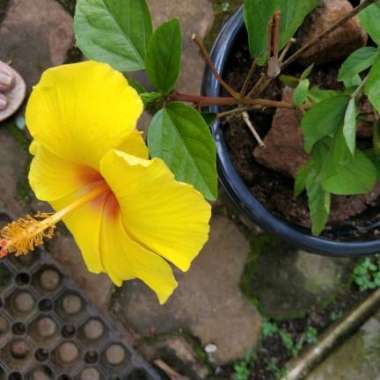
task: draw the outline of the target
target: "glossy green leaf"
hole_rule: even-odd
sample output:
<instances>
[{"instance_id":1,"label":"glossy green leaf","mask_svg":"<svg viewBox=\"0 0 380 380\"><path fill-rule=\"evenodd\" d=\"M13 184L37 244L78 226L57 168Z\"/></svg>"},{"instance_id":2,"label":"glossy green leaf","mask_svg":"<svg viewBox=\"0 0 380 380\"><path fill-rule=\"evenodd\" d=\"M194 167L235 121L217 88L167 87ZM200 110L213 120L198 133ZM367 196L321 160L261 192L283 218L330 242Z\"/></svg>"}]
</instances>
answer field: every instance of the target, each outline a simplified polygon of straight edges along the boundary
<instances>
[{"instance_id":1,"label":"glossy green leaf","mask_svg":"<svg viewBox=\"0 0 380 380\"><path fill-rule=\"evenodd\" d=\"M302 24L306 16L312 12L320 3L320 0L278 0L279 6L281 13L281 27L280 44L280 48L283 48L287 42L291 39Z\"/></svg>"},{"instance_id":2,"label":"glossy green leaf","mask_svg":"<svg viewBox=\"0 0 380 380\"><path fill-rule=\"evenodd\" d=\"M133 79L128 77L128 81L129 85L130 85L136 90L138 94L146 93L147 91L145 87L139 82Z\"/></svg>"},{"instance_id":3,"label":"glossy green leaf","mask_svg":"<svg viewBox=\"0 0 380 380\"><path fill-rule=\"evenodd\" d=\"M346 111L344 121L343 134L347 145L351 153L354 154L356 146L356 124L358 113L356 105L356 101L353 97L349 102Z\"/></svg>"},{"instance_id":4,"label":"glossy green leaf","mask_svg":"<svg viewBox=\"0 0 380 380\"><path fill-rule=\"evenodd\" d=\"M279 79L282 83L283 84L292 88L296 88L300 81L300 79L294 76L288 75L280 75Z\"/></svg>"},{"instance_id":5,"label":"glossy green leaf","mask_svg":"<svg viewBox=\"0 0 380 380\"><path fill-rule=\"evenodd\" d=\"M329 217L331 197L330 194L323 189L321 183L322 173L326 155L328 154L329 145L322 141L315 145L312 156L308 162L302 167L297 176L295 186L295 191L296 195L301 193L305 188L307 193L309 210L312 223L312 233L315 235L319 235L324 229Z\"/></svg>"},{"instance_id":6,"label":"glossy green leaf","mask_svg":"<svg viewBox=\"0 0 380 380\"><path fill-rule=\"evenodd\" d=\"M357 75L355 75L349 79L348 79L344 81L344 85L346 89L351 90L351 92L354 92L357 88L359 86L362 84L362 80L359 74Z\"/></svg>"},{"instance_id":7,"label":"glossy green leaf","mask_svg":"<svg viewBox=\"0 0 380 380\"><path fill-rule=\"evenodd\" d=\"M170 103L155 115L148 130L148 143L151 155L163 159L175 175L177 180L190 183L204 195L208 200L215 200L217 196L216 148L209 129L205 121L200 113L194 109L182 103Z\"/></svg>"},{"instance_id":8,"label":"glossy green leaf","mask_svg":"<svg viewBox=\"0 0 380 380\"><path fill-rule=\"evenodd\" d=\"M312 233L317 236L321 234L325 227L329 217L330 211L331 199L331 195L323 189L319 182L315 180L310 180L306 186L307 190L308 202L309 210L312 223Z\"/></svg>"},{"instance_id":9,"label":"glossy green leaf","mask_svg":"<svg viewBox=\"0 0 380 380\"><path fill-rule=\"evenodd\" d=\"M362 194L371 191L376 183L377 177L376 169L371 160L357 148L353 156L347 146L342 126L337 132L332 140L328 154L325 155L324 159L323 172L321 173L322 183L324 190L337 195L349 195Z\"/></svg>"},{"instance_id":10,"label":"glossy green leaf","mask_svg":"<svg viewBox=\"0 0 380 380\"><path fill-rule=\"evenodd\" d=\"M312 87L309 91L308 95L311 100L316 103L320 103L320 102L340 95L341 94L337 91L331 90L321 89L317 87Z\"/></svg>"},{"instance_id":11,"label":"glossy green leaf","mask_svg":"<svg viewBox=\"0 0 380 380\"><path fill-rule=\"evenodd\" d=\"M346 109L349 97L340 95L322 101L314 106L304 115L301 126L304 132L305 149L307 153L310 153L315 143L327 136L332 136L343 123Z\"/></svg>"},{"instance_id":12,"label":"glossy green leaf","mask_svg":"<svg viewBox=\"0 0 380 380\"><path fill-rule=\"evenodd\" d=\"M143 92L145 93L141 93L140 96L143 101L144 105L147 107L153 104L158 102L163 99L163 97L161 93L153 92Z\"/></svg>"},{"instance_id":13,"label":"glossy green leaf","mask_svg":"<svg viewBox=\"0 0 380 380\"><path fill-rule=\"evenodd\" d=\"M313 64L310 65L305 69L301 75L300 79L302 80L303 79L307 79L309 77L313 70L315 65Z\"/></svg>"},{"instance_id":14,"label":"glossy green leaf","mask_svg":"<svg viewBox=\"0 0 380 380\"><path fill-rule=\"evenodd\" d=\"M364 88L364 92L368 97L373 106L376 108L377 112L380 112L380 55L376 60L371 69L369 75L367 82Z\"/></svg>"},{"instance_id":15,"label":"glossy green leaf","mask_svg":"<svg viewBox=\"0 0 380 380\"><path fill-rule=\"evenodd\" d=\"M74 29L78 46L87 58L96 60L108 63L116 69L126 72L144 69L145 65L145 57L148 43L152 34L152 25L150 13L145 0L78 0L77 2L74 23Z\"/></svg>"},{"instance_id":16,"label":"glossy green leaf","mask_svg":"<svg viewBox=\"0 0 380 380\"><path fill-rule=\"evenodd\" d=\"M380 157L380 125L378 122L374 127L373 144L373 149L376 154Z\"/></svg>"},{"instance_id":17,"label":"glossy green leaf","mask_svg":"<svg viewBox=\"0 0 380 380\"><path fill-rule=\"evenodd\" d=\"M300 81L298 85L295 89L293 93L293 103L297 106L301 106L307 99L309 91L310 83L309 79L304 79Z\"/></svg>"},{"instance_id":18,"label":"glossy green leaf","mask_svg":"<svg viewBox=\"0 0 380 380\"><path fill-rule=\"evenodd\" d=\"M244 5L244 16L246 27L248 32L249 46L251 55L256 58L259 65L264 65L268 58L269 35L268 32L270 20L276 10L280 10L281 14L280 49L282 49L285 45L293 36L302 24L306 16L319 4L319 0L245 0Z\"/></svg>"},{"instance_id":19,"label":"glossy green leaf","mask_svg":"<svg viewBox=\"0 0 380 380\"><path fill-rule=\"evenodd\" d=\"M359 150L356 150L355 154L350 161L343 165L339 165L335 175L328 177L323 180L323 188L328 192L339 195L347 195L364 194L372 191L377 181L377 172L376 168L372 162L364 153Z\"/></svg>"},{"instance_id":20,"label":"glossy green leaf","mask_svg":"<svg viewBox=\"0 0 380 380\"><path fill-rule=\"evenodd\" d=\"M245 0L244 5L244 18L248 35L248 39L251 56L257 59L257 65L263 65L267 62L268 56L269 34L268 32L269 28L269 23L271 18L275 12L278 0Z\"/></svg>"},{"instance_id":21,"label":"glossy green leaf","mask_svg":"<svg viewBox=\"0 0 380 380\"><path fill-rule=\"evenodd\" d=\"M312 160L309 160L306 164L301 167L298 172L295 179L294 192L294 196L297 197L305 190L307 177L311 168L312 162Z\"/></svg>"},{"instance_id":22,"label":"glossy green leaf","mask_svg":"<svg viewBox=\"0 0 380 380\"><path fill-rule=\"evenodd\" d=\"M376 3L364 9L364 10L359 13L359 20L362 27L367 31L371 38L375 41L377 45L380 45L380 7L378 7Z\"/></svg>"},{"instance_id":23,"label":"glossy green leaf","mask_svg":"<svg viewBox=\"0 0 380 380\"><path fill-rule=\"evenodd\" d=\"M156 89L167 95L174 88L180 72L181 67L182 45L182 38L181 27L177 18L161 25L154 33L149 44L146 60L146 71L149 79Z\"/></svg>"},{"instance_id":24,"label":"glossy green leaf","mask_svg":"<svg viewBox=\"0 0 380 380\"><path fill-rule=\"evenodd\" d=\"M378 50L373 47L364 47L357 50L348 57L342 65L339 71L338 80L344 82L353 80L352 78L371 67L374 63L378 55Z\"/></svg>"}]
</instances>

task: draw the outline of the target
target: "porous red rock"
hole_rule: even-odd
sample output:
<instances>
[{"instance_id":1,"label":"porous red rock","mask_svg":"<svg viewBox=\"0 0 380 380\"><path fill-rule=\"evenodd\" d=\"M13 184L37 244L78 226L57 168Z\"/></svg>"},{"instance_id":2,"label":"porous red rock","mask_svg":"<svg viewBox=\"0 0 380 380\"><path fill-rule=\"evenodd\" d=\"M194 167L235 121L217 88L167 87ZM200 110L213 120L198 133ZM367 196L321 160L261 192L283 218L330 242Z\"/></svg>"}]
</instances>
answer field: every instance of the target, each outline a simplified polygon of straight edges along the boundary
<instances>
[{"instance_id":1,"label":"porous red rock","mask_svg":"<svg viewBox=\"0 0 380 380\"><path fill-rule=\"evenodd\" d=\"M305 65L313 63L326 63L336 61L346 57L357 49L366 45L368 40L368 35L361 27L357 17L351 19L307 50L300 57L298 62ZM323 0L321 6L316 9L306 20L297 36L297 41L299 46L305 45L308 42L330 27L354 8L348 0Z\"/></svg>"},{"instance_id":2,"label":"porous red rock","mask_svg":"<svg viewBox=\"0 0 380 380\"><path fill-rule=\"evenodd\" d=\"M302 117L301 111L293 109L278 108L274 116L271 129L264 139L264 147L257 147L254 151L254 156L259 163L269 168L287 175L294 178L302 165L307 161L308 157L304 150L303 133L299 127ZM283 101L292 102L292 94L293 90L289 87L285 87L283 93Z\"/></svg>"}]
</instances>

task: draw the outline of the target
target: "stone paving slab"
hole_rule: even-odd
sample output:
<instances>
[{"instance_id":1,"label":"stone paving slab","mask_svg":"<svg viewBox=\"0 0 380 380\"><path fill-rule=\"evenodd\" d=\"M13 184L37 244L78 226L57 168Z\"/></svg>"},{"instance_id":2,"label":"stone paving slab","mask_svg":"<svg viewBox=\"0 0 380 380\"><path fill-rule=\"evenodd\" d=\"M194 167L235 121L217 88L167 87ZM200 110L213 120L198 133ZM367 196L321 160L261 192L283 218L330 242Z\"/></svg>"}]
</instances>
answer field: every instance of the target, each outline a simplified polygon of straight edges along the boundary
<instances>
[{"instance_id":1,"label":"stone paving slab","mask_svg":"<svg viewBox=\"0 0 380 380\"><path fill-rule=\"evenodd\" d=\"M362 326L358 333L353 336L332 354L315 370L307 378L307 380L380 380L380 311Z\"/></svg>"},{"instance_id":2,"label":"stone paving slab","mask_svg":"<svg viewBox=\"0 0 380 380\"><path fill-rule=\"evenodd\" d=\"M24 78L29 88L38 81L42 72L49 67L61 64L65 61L67 52L73 45L73 36L72 19L56 1L52 0L11 0L8 7L5 19L0 23L0 59L6 62L10 62L15 69L19 71Z\"/></svg>"},{"instance_id":3,"label":"stone paving slab","mask_svg":"<svg viewBox=\"0 0 380 380\"><path fill-rule=\"evenodd\" d=\"M240 280L249 249L249 245L246 239L232 222L223 216L214 216L212 221L211 238L200 255L194 262L190 271L185 274L178 274L179 286L167 304L160 306L153 293L139 282L127 282L115 299L114 308L115 313L125 320L135 331L143 336L172 333L181 329L188 331L200 339L203 345L215 344L217 349L214 356L218 364L226 363L241 357L256 344L259 335L261 318L253 305L248 302L241 293L239 286Z\"/></svg>"}]
</instances>

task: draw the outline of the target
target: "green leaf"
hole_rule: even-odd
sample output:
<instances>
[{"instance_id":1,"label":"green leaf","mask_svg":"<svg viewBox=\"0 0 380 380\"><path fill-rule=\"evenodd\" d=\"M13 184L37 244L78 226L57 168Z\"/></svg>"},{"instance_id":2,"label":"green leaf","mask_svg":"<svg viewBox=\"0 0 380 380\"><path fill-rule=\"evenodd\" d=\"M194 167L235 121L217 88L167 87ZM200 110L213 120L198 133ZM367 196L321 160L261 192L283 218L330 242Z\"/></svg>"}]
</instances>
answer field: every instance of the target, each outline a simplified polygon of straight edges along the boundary
<instances>
[{"instance_id":1,"label":"green leaf","mask_svg":"<svg viewBox=\"0 0 380 380\"><path fill-rule=\"evenodd\" d=\"M128 81L129 85L130 85L136 90L139 95L147 92L146 88L140 83L137 81L133 79L128 77Z\"/></svg>"},{"instance_id":2,"label":"green leaf","mask_svg":"<svg viewBox=\"0 0 380 380\"><path fill-rule=\"evenodd\" d=\"M307 163L300 168L295 179L294 194L295 197L297 197L305 190L307 177L311 168L312 164L312 160L309 160Z\"/></svg>"},{"instance_id":3,"label":"green leaf","mask_svg":"<svg viewBox=\"0 0 380 380\"><path fill-rule=\"evenodd\" d=\"M211 126L214 122L216 120L216 116L218 116L214 113L206 112L202 112L201 114L205 121L208 126Z\"/></svg>"},{"instance_id":4,"label":"green leaf","mask_svg":"<svg viewBox=\"0 0 380 380\"><path fill-rule=\"evenodd\" d=\"M309 91L310 83L311 82L307 79L302 79L304 80L301 80L296 88L293 93L293 103L297 106L301 106L307 99Z\"/></svg>"},{"instance_id":5,"label":"green leaf","mask_svg":"<svg viewBox=\"0 0 380 380\"><path fill-rule=\"evenodd\" d=\"M380 22L379 24L380 16L380 9L377 4L373 4L365 9L359 13L359 20L361 25L368 33L372 39L378 45L380 45Z\"/></svg>"},{"instance_id":6,"label":"green leaf","mask_svg":"<svg viewBox=\"0 0 380 380\"><path fill-rule=\"evenodd\" d=\"M343 82L347 82L352 80L352 78L371 67L374 63L378 55L378 50L373 47L364 47L357 50L348 57L342 65L339 71L338 76L338 80Z\"/></svg>"},{"instance_id":7,"label":"green leaf","mask_svg":"<svg viewBox=\"0 0 380 380\"><path fill-rule=\"evenodd\" d=\"M145 92L140 94L141 99L142 99L145 106L146 107L151 105L163 99L163 97L161 93L153 92Z\"/></svg>"},{"instance_id":8,"label":"green leaf","mask_svg":"<svg viewBox=\"0 0 380 380\"><path fill-rule=\"evenodd\" d=\"M269 28L269 22L275 11L278 0L245 0L244 5L244 18L248 34L249 48L252 57L256 58L258 65L265 65L268 58L268 54L269 36L268 32Z\"/></svg>"},{"instance_id":9,"label":"green leaf","mask_svg":"<svg viewBox=\"0 0 380 380\"><path fill-rule=\"evenodd\" d=\"M148 43L152 34L152 23L150 13L145 0L77 0L74 22L74 29L78 46L86 56L88 58L108 63L116 69L126 72L144 69L145 65L145 57Z\"/></svg>"},{"instance_id":10,"label":"green leaf","mask_svg":"<svg viewBox=\"0 0 380 380\"><path fill-rule=\"evenodd\" d=\"M325 155L323 169L321 175L322 187L328 192L339 195L349 195L362 194L372 190L377 180L377 172L373 163L364 153L357 149L353 156L349 150L343 132L343 128L340 128L335 135L330 146L330 151Z\"/></svg>"},{"instance_id":11,"label":"green leaf","mask_svg":"<svg viewBox=\"0 0 380 380\"><path fill-rule=\"evenodd\" d=\"M315 145L311 159L300 170L296 179L295 193L299 194L306 188L308 203L312 225L312 231L314 235L319 235L324 229L329 217L331 199L330 194L323 189L321 183L321 174L324 166L325 158L328 152L329 146L324 140Z\"/></svg>"},{"instance_id":12,"label":"green leaf","mask_svg":"<svg viewBox=\"0 0 380 380\"><path fill-rule=\"evenodd\" d=\"M300 79L294 76L288 75L280 75L279 79L283 84L292 88L298 87L297 86L300 81Z\"/></svg>"},{"instance_id":13,"label":"green leaf","mask_svg":"<svg viewBox=\"0 0 380 380\"><path fill-rule=\"evenodd\" d=\"M353 155L355 153L356 143L356 124L358 112L357 110L355 97L349 101L346 111L345 115L344 122L343 132L345 140L350 151Z\"/></svg>"},{"instance_id":14,"label":"green leaf","mask_svg":"<svg viewBox=\"0 0 380 380\"><path fill-rule=\"evenodd\" d=\"M376 154L380 157L380 126L378 122L374 127L373 144L373 149Z\"/></svg>"},{"instance_id":15,"label":"green leaf","mask_svg":"<svg viewBox=\"0 0 380 380\"><path fill-rule=\"evenodd\" d=\"M341 96L332 97L321 102L312 107L308 112L306 112L302 121L301 126L304 132L305 148L306 152L310 153L315 143L327 136L333 136L337 129L341 126L343 122L347 104L349 100L349 97L340 95Z\"/></svg>"},{"instance_id":16,"label":"green leaf","mask_svg":"<svg viewBox=\"0 0 380 380\"><path fill-rule=\"evenodd\" d=\"M181 28L178 19L174 19L161 25L154 33L149 44L146 60L146 71L149 79L156 89L167 95L172 90L173 90L180 73L181 66L182 44L182 37Z\"/></svg>"},{"instance_id":17,"label":"green leaf","mask_svg":"<svg viewBox=\"0 0 380 380\"><path fill-rule=\"evenodd\" d=\"M372 162L364 153L359 150L356 150L355 154L349 162L344 165L340 165L335 175L334 175L323 180L323 188L327 191L339 195L348 195L363 194L372 191L377 181L377 172L376 168Z\"/></svg>"},{"instance_id":18,"label":"green leaf","mask_svg":"<svg viewBox=\"0 0 380 380\"><path fill-rule=\"evenodd\" d=\"M380 56L378 56L370 71L369 76L367 82L364 87L364 91L367 96L372 104L379 113L380 111Z\"/></svg>"},{"instance_id":19,"label":"green leaf","mask_svg":"<svg viewBox=\"0 0 380 380\"><path fill-rule=\"evenodd\" d=\"M281 50L290 39L291 39L302 24L306 16L312 12L320 3L320 0L278 0L279 4L279 8L281 13L281 24L280 45Z\"/></svg>"},{"instance_id":20,"label":"green leaf","mask_svg":"<svg viewBox=\"0 0 380 380\"><path fill-rule=\"evenodd\" d=\"M175 175L177 180L190 183L204 195L208 200L215 200L217 196L216 148L209 129L206 123L200 113L194 109L182 103L170 103L155 115L148 130L148 143L151 155L163 159Z\"/></svg>"},{"instance_id":21,"label":"green leaf","mask_svg":"<svg viewBox=\"0 0 380 380\"><path fill-rule=\"evenodd\" d=\"M315 65L313 64L312 64L308 66L303 72L300 78L301 80L303 79L307 79L312 72L312 69L313 71Z\"/></svg>"},{"instance_id":22,"label":"green leaf","mask_svg":"<svg viewBox=\"0 0 380 380\"><path fill-rule=\"evenodd\" d=\"M309 90L309 97L313 102L318 103L325 100L329 99L333 97L339 96L340 94L338 91L321 89L317 87L314 87Z\"/></svg>"},{"instance_id":23,"label":"green leaf","mask_svg":"<svg viewBox=\"0 0 380 380\"><path fill-rule=\"evenodd\" d=\"M244 16L246 27L248 32L249 46L251 55L257 59L258 65L264 65L268 58L269 34L268 36L269 23L276 10L280 10L281 14L280 49L282 49L285 45L293 36L302 24L306 16L319 4L319 0L245 0L244 5Z\"/></svg>"},{"instance_id":24,"label":"green leaf","mask_svg":"<svg viewBox=\"0 0 380 380\"><path fill-rule=\"evenodd\" d=\"M330 211L331 197L330 193L326 192L322 187L318 181L310 181L307 185L308 206L309 206L310 215L312 222L312 233L317 236L321 234L325 227L327 223L329 217Z\"/></svg>"},{"instance_id":25,"label":"green leaf","mask_svg":"<svg viewBox=\"0 0 380 380\"><path fill-rule=\"evenodd\" d=\"M373 149L369 149L363 152L372 162L376 168L377 172L377 181L380 181L380 156L379 152L375 150L375 148Z\"/></svg>"},{"instance_id":26,"label":"green leaf","mask_svg":"<svg viewBox=\"0 0 380 380\"><path fill-rule=\"evenodd\" d=\"M356 75L346 80L345 79L344 84L346 89L353 90L350 92L354 92L357 88L359 86L362 84L362 80L360 76L361 75Z\"/></svg>"}]
</instances>

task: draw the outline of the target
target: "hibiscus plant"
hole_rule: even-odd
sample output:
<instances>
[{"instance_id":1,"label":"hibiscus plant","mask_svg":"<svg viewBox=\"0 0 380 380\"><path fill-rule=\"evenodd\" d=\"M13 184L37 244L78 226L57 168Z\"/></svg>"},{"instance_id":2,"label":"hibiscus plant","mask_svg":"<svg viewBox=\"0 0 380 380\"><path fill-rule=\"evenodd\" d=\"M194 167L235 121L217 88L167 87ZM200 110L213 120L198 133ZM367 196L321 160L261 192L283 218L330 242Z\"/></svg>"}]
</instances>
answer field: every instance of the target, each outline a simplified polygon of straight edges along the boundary
<instances>
[{"instance_id":1,"label":"hibiscus plant","mask_svg":"<svg viewBox=\"0 0 380 380\"><path fill-rule=\"evenodd\" d=\"M180 23L176 19L166 22L153 31L150 12L144 0L78 0L75 18L75 30L78 46L88 58L107 62L115 68L126 73L144 69L155 92L147 92L140 85L136 86L147 108L154 105L155 114L148 130L148 145L151 156L162 158L178 179L192 184L208 199L215 199L217 195L215 164L215 149L204 117L199 110L201 106L215 104L233 108L216 116L240 115L249 123L248 111L253 108L280 107L293 107L302 111L304 115L301 125L304 134L305 150L311 158L300 171L295 182L295 196L307 191L313 233L319 235L325 227L330 213L331 194L350 195L366 193L372 190L378 180L380 165L377 155L379 148L377 124L380 107L380 59L378 47L364 47L354 52L342 65L338 78L344 85L344 91L324 90L310 85L309 76L313 68L309 67L300 78L281 77L282 72L305 51L353 17L359 15L361 25L367 31L374 42L380 45L380 1L366 0L336 23L305 45L294 51L294 36L306 17L320 4L321 0L244 0L244 15L248 36L249 49L253 60L251 71L242 89L236 90L230 87L217 72L201 39L197 35L193 37L207 63L230 97L210 98L176 92L175 86L180 73L182 40ZM358 104L367 95L373 110L369 113L374 122L375 134L374 149L363 151L356 146L356 128L359 118L368 116L360 113ZM262 93L274 79L280 77L294 88L292 104L268 99L259 99ZM249 80L259 67L264 74L252 89L247 88Z\"/></svg>"}]
</instances>

